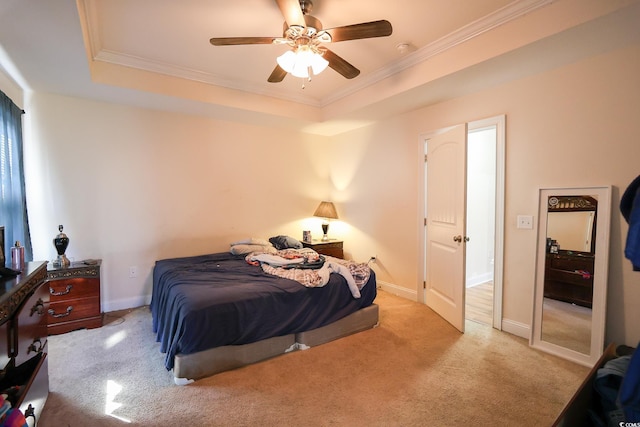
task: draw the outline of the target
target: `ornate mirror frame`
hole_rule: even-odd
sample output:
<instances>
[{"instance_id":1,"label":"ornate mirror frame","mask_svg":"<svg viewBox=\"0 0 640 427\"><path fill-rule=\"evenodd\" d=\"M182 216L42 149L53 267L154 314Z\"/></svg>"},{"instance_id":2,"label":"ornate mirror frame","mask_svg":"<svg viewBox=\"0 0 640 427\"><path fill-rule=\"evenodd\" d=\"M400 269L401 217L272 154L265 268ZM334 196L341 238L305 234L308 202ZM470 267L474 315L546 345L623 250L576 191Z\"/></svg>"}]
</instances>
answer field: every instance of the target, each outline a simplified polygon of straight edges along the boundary
<instances>
[{"instance_id":1,"label":"ornate mirror frame","mask_svg":"<svg viewBox=\"0 0 640 427\"><path fill-rule=\"evenodd\" d=\"M599 187L561 188L539 188L539 205L537 247L536 274L534 292L534 306L530 342L530 346L586 366L594 366L604 350L604 341L606 314L606 302L608 271L609 241L611 208L611 186ZM555 252L549 249L547 237L547 215L549 211L549 200L555 196L559 197L582 196L589 196L597 200L594 250L593 269L593 294L591 310L591 333L588 353L584 353L568 347L543 339L543 316L545 276L548 252Z\"/></svg>"}]
</instances>

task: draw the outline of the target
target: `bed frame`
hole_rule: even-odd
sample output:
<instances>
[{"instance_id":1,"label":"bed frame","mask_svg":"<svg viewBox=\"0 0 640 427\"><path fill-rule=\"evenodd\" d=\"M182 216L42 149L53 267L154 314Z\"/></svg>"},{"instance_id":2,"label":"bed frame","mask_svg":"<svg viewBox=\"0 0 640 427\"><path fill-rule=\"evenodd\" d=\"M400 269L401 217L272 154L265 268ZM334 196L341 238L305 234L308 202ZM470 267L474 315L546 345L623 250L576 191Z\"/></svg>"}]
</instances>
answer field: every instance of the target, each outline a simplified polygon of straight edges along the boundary
<instances>
[{"instance_id":1,"label":"bed frame","mask_svg":"<svg viewBox=\"0 0 640 427\"><path fill-rule=\"evenodd\" d=\"M303 350L378 326L379 312L378 307L375 303L328 325L308 331L299 333L265 339L257 342L241 345L233 345L218 347L191 354L176 354L173 372L176 385L185 385L202 378L264 360L296 350Z\"/></svg>"}]
</instances>

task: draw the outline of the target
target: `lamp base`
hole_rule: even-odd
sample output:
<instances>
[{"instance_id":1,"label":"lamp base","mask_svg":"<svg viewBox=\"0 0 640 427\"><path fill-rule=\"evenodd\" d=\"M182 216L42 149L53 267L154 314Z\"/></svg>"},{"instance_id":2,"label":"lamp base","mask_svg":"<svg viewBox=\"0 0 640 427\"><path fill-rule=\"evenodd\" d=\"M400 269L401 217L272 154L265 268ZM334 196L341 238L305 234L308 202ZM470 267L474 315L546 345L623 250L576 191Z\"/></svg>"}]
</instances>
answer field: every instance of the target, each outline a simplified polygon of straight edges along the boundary
<instances>
[{"instance_id":1,"label":"lamp base","mask_svg":"<svg viewBox=\"0 0 640 427\"><path fill-rule=\"evenodd\" d=\"M67 258L65 254L59 254L57 258L53 263L54 267L66 267L70 266L70 262L68 258Z\"/></svg>"},{"instance_id":2,"label":"lamp base","mask_svg":"<svg viewBox=\"0 0 640 427\"><path fill-rule=\"evenodd\" d=\"M322 224L323 236L321 240L323 241L327 241L329 240L328 235L329 224L330 223L326 222Z\"/></svg>"}]
</instances>

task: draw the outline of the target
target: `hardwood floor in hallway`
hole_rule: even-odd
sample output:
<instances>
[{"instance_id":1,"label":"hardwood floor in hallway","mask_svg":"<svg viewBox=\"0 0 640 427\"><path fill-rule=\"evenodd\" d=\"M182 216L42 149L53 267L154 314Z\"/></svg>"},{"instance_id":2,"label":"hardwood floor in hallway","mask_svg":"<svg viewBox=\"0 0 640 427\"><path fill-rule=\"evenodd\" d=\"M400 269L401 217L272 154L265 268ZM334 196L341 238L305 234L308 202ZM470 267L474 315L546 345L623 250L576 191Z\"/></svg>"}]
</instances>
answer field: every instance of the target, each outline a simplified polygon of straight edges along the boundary
<instances>
[{"instance_id":1,"label":"hardwood floor in hallway","mask_svg":"<svg viewBox=\"0 0 640 427\"><path fill-rule=\"evenodd\" d=\"M466 288L465 317L466 319L492 326L493 308L493 281L489 281L478 285Z\"/></svg>"}]
</instances>

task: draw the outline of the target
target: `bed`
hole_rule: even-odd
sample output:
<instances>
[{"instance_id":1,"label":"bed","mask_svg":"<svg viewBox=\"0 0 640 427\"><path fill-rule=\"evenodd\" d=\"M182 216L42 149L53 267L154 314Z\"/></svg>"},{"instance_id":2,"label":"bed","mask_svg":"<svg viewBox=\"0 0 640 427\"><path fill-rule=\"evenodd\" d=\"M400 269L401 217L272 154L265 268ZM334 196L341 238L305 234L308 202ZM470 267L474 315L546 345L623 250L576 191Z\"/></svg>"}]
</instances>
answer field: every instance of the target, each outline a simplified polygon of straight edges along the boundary
<instances>
[{"instance_id":1,"label":"bed","mask_svg":"<svg viewBox=\"0 0 640 427\"><path fill-rule=\"evenodd\" d=\"M374 271L368 269L368 277L359 290L359 298L355 298L345 276L332 271L325 286L305 287L300 282L268 273L258 263L250 264L246 255L225 252L198 256L160 260L156 262L153 272L153 290L151 308L154 330L161 352L165 353L165 368L173 371L175 383L183 384L227 370L232 369L292 351L311 347L373 327L378 323L378 307L374 302L377 291ZM326 257L326 262L345 265L345 261Z\"/></svg>"}]
</instances>

